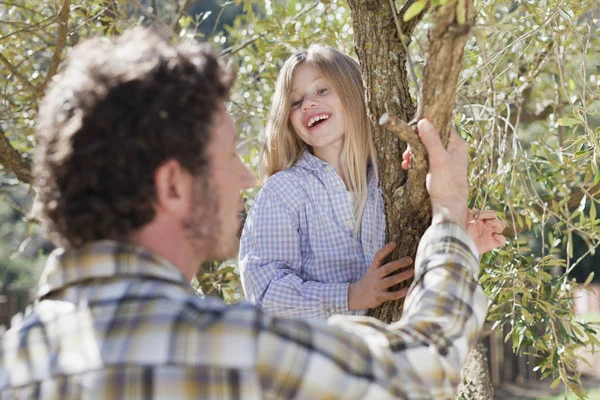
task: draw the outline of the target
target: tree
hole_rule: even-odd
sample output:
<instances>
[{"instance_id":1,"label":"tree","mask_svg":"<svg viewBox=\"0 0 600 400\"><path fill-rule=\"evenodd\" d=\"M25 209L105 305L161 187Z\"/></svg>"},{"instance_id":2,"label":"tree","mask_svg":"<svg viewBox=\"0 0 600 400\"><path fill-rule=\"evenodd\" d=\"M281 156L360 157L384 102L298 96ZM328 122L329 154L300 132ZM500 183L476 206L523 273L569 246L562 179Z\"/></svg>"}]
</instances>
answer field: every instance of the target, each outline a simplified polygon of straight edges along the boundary
<instances>
[{"instance_id":1,"label":"tree","mask_svg":"<svg viewBox=\"0 0 600 400\"><path fill-rule=\"evenodd\" d=\"M188 36L209 39L239 64L238 84L233 94L231 109L238 121L241 150L248 165L257 167L260 136L278 68L288 54L317 40L352 54L355 49L363 70L371 119L377 127L376 137L388 222L388 239L400 238L400 255L412 255L429 218L422 184L423 164L405 174L398 166L405 143L389 124L397 118L409 123L414 116L430 116L439 128L451 123L469 141L473 163L470 170L472 208L494 208L510 225L511 240L505 248L483 257L481 280L491 301L489 319L495 329L503 329L517 352L531 346L538 357L537 368L579 394L579 378L575 373L575 348L598 343L590 323L573 317L571 295L574 284L567 274L576 268L600 245L600 222L596 214L600 177L598 170L600 107L599 103L600 57L594 50L600 47L598 6L594 0L474 0L472 20L465 0L395 1L354 0L300 1L237 0L223 5L226 11L239 4L243 11L229 27L200 31L209 10L197 15L185 15L187 1L163 0L108 0L39 2L6 0L0 3L0 106L0 164L4 165L3 188L15 186L13 181L30 182L28 155L35 144L32 134L37 103L45 85L68 48L89 35L113 35L134 24L154 24L172 33L175 41ZM460 35L466 41L464 63L456 84L450 81L434 82L448 71L425 73L424 54L436 54L435 27L461 32L470 26L472 35ZM237 300L235 266L232 262L212 267L201 281L230 300ZM444 90L450 101L456 94L456 107L446 104L443 114L425 108L440 99L434 90ZM384 320L398 318L399 304L373 311ZM588 246L583 252L573 251L577 236ZM387 112L388 127L379 127L379 119ZM254 191L247 191L247 205L251 207ZM456 58L442 66L461 66ZM450 12L447 22L440 18L446 10Z\"/></svg>"},{"instance_id":2,"label":"tree","mask_svg":"<svg viewBox=\"0 0 600 400\"><path fill-rule=\"evenodd\" d=\"M428 32L428 48L419 95L419 100L416 115L410 93L406 60L410 57L407 53L413 30L429 5L427 1L408 1L399 12L394 1L381 5L369 1L349 0L355 31L355 42L364 77L371 121L375 125L374 138L386 213L387 238L399 244L391 258L396 259L407 255L415 259L420 239L430 224L431 212L429 197L425 188L425 178L428 170L427 155L415 132L407 122L428 118L440 132L443 144L447 142L464 50L473 20L473 0L439 1L432 6L433 22ZM492 387L485 356L477 355L479 375L463 371L464 379L477 389L471 389L471 397L492 400ZM401 316L404 299L385 303L369 312L373 316L388 323L398 321ZM414 165L406 174L400 166L406 143L411 144ZM484 352L482 346L478 346L472 352Z\"/></svg>"}]
</instances>

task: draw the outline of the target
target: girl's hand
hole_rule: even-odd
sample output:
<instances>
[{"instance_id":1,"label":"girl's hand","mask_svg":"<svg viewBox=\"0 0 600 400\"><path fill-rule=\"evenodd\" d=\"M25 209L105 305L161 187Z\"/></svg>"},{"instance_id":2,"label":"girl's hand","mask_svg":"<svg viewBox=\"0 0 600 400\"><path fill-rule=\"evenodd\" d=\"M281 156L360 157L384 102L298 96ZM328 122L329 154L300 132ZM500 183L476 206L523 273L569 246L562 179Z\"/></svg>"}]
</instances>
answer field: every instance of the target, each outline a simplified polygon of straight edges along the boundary
<instances>
[{"instance_id":1,"label":"girl's hand","mask_svg":"<svg viewBox=\"0 0 600 400\"><path fill-rule=\"evenodd\" d=\"M495 211L487 210L481 211L477 210L473 210L468 213L467 230L471 235L475 241L480 255L481 255L490 250L503 246L506 242L506 238L501 233L505 227L505 223L497 218L497 215Z\"/></svg>"},{"instance_id":2,"label":"girl's hand","mask_svg":"<svg viewBox=\"0 0 600 400\"><path fill-rule=\"evenodd\" d=\"M385 258L395 249L396 245L394 242L390 242L377 252L371 265L360 280L349 285L348 296L348 306L349 310L357 310L370 308L374 308L387 301L399 299L405 297L408 291L408 287L403 288L396 291L388 291L389 288L407 280L414 276L414 271L412 268L398 274L390 275L396 271L410 266L413 263L411 257L404 257L398 260L382 265Z\"/></svg>"}]
</instances>

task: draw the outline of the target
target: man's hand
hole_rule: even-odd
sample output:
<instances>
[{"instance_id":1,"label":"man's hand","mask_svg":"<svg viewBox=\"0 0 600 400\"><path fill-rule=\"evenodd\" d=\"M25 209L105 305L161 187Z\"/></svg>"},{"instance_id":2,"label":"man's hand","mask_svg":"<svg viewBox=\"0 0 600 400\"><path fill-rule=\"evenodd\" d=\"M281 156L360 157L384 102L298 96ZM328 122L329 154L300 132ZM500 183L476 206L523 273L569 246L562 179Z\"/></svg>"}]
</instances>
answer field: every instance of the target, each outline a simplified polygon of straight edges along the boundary
<instances>
[{"instance_id":1,"label":"man's hand","mask_svg":"<svg viewBox=\"0 0 600 400\"><path fill-rule=\"evenodd\" d=\"M417 128L420 139L428 151L429 169L426 180L426 186L431 199L433 216L432 223L438 223L444 221L454 221L466 230L467 222L468 181L467 176L468 167L467 156L467 143L453 130L451 131L447 148L443 147L439 134L428 120L423 119L418 122ZM408 169L410 158L410 148L403 155L402 168Z\"/></svg>"},{"instance_id":2,"label":"man's hand","mask_svg":"<svg viewBox=\"0 0 600 400\"><path fill-rule=\"evenodd\" d=\"M407 287L391 292L387 290L391 287L407 280L414 276L414 272L413 268L397 274L389 275L400 269L408 267L413 263L411 257L404 257L398 260L382 265L386 257L395 249L396 245L394 242L390 242L377 252L371 265L360 280L349 285L348 294L348 310L357 310L377 307L384 302L399 299L405 297L408 291Z\"/></svg>"},{"instance_id":3,"label":"man's hand","mask_svg":"<svg viewBox=\"0 0 600 400\"><path fill-rule=\"evenodd\" d=\"M497 215L495 211L487 210L482 211L474 210L468 213L467 230L476 242L479 253L481 255L488 251L502 246L506 243L506 239L501 233L505 227L505 223L497 218Z\"/></svg>"}]
</instances>

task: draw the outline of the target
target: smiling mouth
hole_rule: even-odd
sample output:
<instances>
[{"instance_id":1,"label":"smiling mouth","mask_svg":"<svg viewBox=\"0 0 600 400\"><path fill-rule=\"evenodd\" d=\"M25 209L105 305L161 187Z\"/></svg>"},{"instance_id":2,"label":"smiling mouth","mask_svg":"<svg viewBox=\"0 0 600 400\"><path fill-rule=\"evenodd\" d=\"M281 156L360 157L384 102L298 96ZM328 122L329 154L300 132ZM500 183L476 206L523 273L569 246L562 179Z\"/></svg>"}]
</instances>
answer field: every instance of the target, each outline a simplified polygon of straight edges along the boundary
<instances>
[{"instance_id":1,"label":"smiling mouth","mask_svg":"<svg viewBox=\"0 0 600 400\"><path fill-rule=\"evenodd\" d=\"M325 114L321 114L313 117L309 120L307 124L308 128L312 128L322 124L330 118L331 117Z\"/></svg>"}]
</instances>

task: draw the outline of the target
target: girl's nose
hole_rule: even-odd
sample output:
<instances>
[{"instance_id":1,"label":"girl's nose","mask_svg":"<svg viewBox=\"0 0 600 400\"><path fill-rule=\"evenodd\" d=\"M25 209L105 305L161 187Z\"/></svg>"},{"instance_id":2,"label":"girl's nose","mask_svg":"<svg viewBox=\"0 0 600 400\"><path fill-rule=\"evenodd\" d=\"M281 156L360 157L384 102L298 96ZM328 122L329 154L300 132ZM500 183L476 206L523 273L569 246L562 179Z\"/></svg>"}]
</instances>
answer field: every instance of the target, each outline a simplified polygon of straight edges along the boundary
<instances>
[{"instance_id":1,"label":"girl's nose","mask_svg":"<svg viewBox=\"0 0 600 400\"><path fill-rule=\"evenodd\" d=\"M305 111L316 106L317 102L316 98L315 98L311 96L305 98L302 104L303 108L303 111Z\"/></svg>"}]
</instances>

